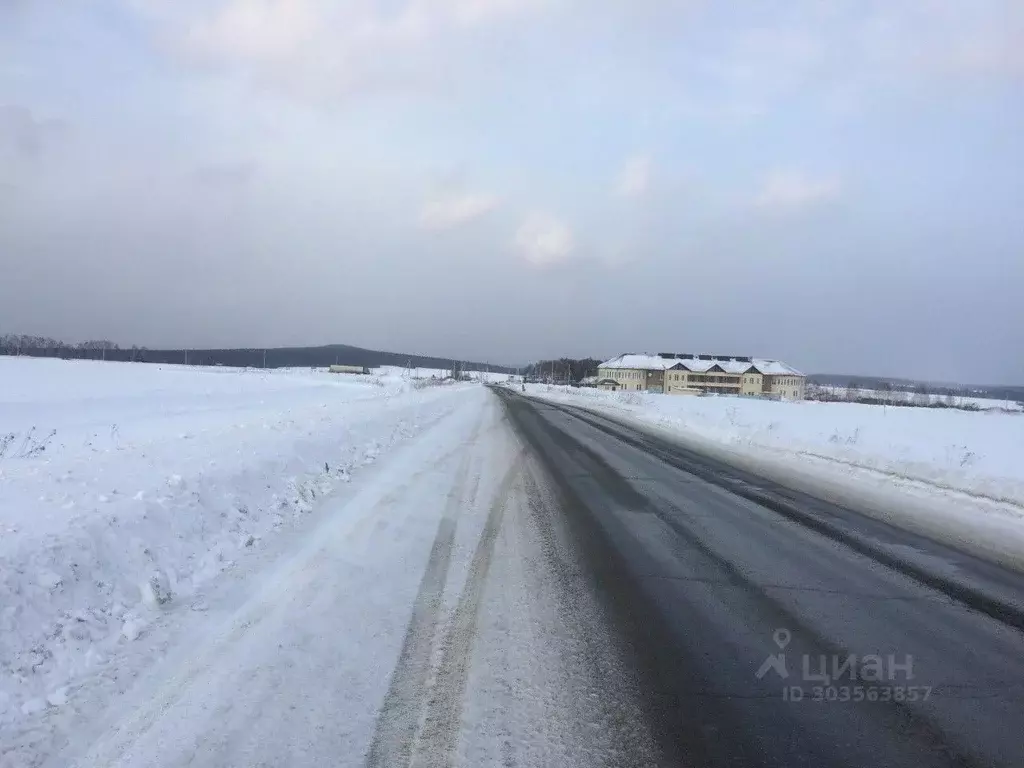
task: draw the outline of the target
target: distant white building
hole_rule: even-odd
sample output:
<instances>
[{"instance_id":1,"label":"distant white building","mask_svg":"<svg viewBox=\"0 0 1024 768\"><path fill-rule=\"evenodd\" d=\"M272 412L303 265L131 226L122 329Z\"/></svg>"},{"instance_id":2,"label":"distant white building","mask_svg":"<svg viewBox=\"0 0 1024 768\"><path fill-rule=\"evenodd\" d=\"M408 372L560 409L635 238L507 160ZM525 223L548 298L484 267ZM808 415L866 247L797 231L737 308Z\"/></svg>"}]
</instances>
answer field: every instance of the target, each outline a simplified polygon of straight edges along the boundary
<instances>
[{"instance_id":1,"label":"distant white building","mask_svg":"<svg viewBox=\"0 0 1024 768\"><path fill-rule=\"evenodd\" d=\"M642 354L627 353L602 363L597 370L601 388L674 394L727 394L769 397L773 399L802 400L805 392L805 375L781 361L748 357L731 357L677 353Z\"/></svg>"}]
</instances>

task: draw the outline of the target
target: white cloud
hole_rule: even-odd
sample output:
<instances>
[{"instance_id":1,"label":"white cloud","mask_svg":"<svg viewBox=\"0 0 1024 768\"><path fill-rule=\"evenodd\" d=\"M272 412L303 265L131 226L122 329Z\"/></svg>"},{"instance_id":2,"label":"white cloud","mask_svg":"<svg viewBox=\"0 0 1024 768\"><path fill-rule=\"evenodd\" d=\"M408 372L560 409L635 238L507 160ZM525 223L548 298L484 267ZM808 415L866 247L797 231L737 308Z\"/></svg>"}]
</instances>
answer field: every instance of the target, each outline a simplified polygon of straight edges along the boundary
<instances>
[{"instance_id":1,"label":"white cloud","mask_svg":"<svg viewBox=\"0 0 1024 768\"><path fill-rule=\"evenodd\" d=\"M195 61L220 65L298 95L322 99L335 99L367 88L394 87L427 77L432 65L464 38L471 38L485 27L497 27L516 17L544 8L551 0L406 0L396 4L370 0L220 0L214 3L172 2L161 0L125 0L154 20L179 51Z\"/></svg>"},{"instance_id":2,"label":"white cloud","mask_svg":"<svg viewBox=\"0 0 1024 768\"><path fill-rule=\"evenodd\" d=\"M419 216L419 224L422 228L435 231L451 229L472 221L494 210L498 205L498 201L495 197L483 194L463 194L459 195L443 197L428 201L422 207Z\"/></svg>"},{"instance_id":3,"label":"white cloud","mask_svg":"<svg viewBox=\"0 0 1024 768\"><path fill-rule=\"evenodd\" d=\"M514 245L519 254L528 262L537 266L547 266L564 261L571 255L575 247L574 237L571 229L567 224L551 214L539 212L529 214L517 231L514 240Z\"/></svg>"},{"instance_id":4,"label":"white cloud","mask_svg":"<svg viewBox=\"0 0 1024 768\"><path fill-rule=\"evenodd\" d=\"M261 60L280 60L292 55L312 41L317 33L318 10L313 0L232 0L214 15L199 19L189 25L186 38L189 45L199 50L228 57L247 58Z\"/></svg>"},{"instance_id":5,"label":"white cloud","mask_svg":"<svg viewBox=\"0 0 1024 768\"><path fill-rule=\"evenodd\" d=\"M841 184L837 178L814 178L798 171L777 171L767 177L756 199L756 207L775 212L786 212L800 210L831 201L838 197L841 191Z\"/></svg>"},{"instance_id":6,"label":"white cloud","mask_svg":"<svg viewBox=\"0 0 1024 768\"><path fill-rule=\"evenodd\" d=\"M796 0L759 11L717 11L717 5L696 0L638 0L625 4L606 0L344 0L120 0L154 20L159 35L194 61L212 64L307 100L332 102L368 91L452 87L460 79L471 79L496 42L510 47L515 23L543 15L566 51L609 49L595 29L614 23L621 25L626 43L643 46L643 50L621 49L627 58L616 62L616 47L599 63L638 80L626 83L626 94L651 92L662 103L683 94L688 109L743 122L764 118L795 98L821 105L870 103L875 92L947 80L950 75L1017 79L1024 76L1024 56L1018 43L1024 33L1024 4L1017 0L895 0L880 2ZM690 45L671 75L649 78L643 51L667 43L666 34L683 21L701 29L700 42ZM564 24L582 14L603 20L597 25ZM572 68L571 58L552 64L552 76ZM527 61L510 64L503 57L502 66L528 71ZM601 98L616 91L602 78Z\"/></svg>"},{"instance_id":7,"label":"white cloud","mask_svg":"<svg viewBox=\"0 0 1024 768\"><path fill-rule=\"evenodd\" d=\"M637 155L627 160L618 180L617 191L620 196L631 198L641 197L648 191L651 181L651 158L647 155Z\"/></svg>"}]
</instances>

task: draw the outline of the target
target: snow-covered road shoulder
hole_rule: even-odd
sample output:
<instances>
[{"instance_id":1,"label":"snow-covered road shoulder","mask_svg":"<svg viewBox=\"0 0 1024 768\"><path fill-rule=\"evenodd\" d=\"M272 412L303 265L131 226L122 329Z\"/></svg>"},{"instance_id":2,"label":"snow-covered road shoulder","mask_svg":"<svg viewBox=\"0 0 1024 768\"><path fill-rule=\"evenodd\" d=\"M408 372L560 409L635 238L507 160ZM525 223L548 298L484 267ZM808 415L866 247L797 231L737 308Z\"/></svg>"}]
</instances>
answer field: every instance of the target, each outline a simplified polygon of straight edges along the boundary
<instances>
[{"instance_id":1,"label":"snow-covered road shoulder","mask_svg":"<svg viewBox=\"0 0 1024 768\"><path fill-rule=\"evenodd\" d=\"M170 607L193 606L206 585L262 548L278 531L292 527L363 467L452 412L469 385L419 387L396 378L343 377L310 371L254 371L0 357L0 742L13 756L48 738L47 721L57 717L88 679L109 672L128 648L144 640L149 626Z\"/></svg>"},{"instance_id":2,"label":"snow-covered road shoulder","mask_svg":"<svg viewBox=\"0 0 1024 768\"><path fill-rule=\"evenodd\" d=\"M528 385L527 394L551 401L581 406L664 435L797 488L860 508L877 516L1019 568L1024 565L1024 414L994 411L975 412L874 406L851 403L782 402L730 397L682 397Z\"/></svg>"}]
</instances>

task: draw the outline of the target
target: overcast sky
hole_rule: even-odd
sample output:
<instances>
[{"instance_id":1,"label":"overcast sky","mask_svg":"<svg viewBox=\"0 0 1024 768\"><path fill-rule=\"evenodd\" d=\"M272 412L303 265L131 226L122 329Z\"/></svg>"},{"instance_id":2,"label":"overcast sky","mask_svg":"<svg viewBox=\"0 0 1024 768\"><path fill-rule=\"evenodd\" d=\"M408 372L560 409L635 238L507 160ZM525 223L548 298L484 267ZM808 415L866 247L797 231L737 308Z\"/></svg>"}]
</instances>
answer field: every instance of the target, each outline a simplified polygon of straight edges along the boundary
<instances>
[{"instance_id":1,"label":"overcast sky","mask_svg":"<svg viewBox=\"0 0 1024 768\"><path fill-rule=\"evenodd\" d=\"M606 356L634 350L776 356L805 371L900 375L989 383L1024 383L1024 4L1018 0L779 0L775 2L649 0L0 0L0 331L157 346L250 346L337 343L513 363L562 354Z\"/></svg>"}]
</instances>

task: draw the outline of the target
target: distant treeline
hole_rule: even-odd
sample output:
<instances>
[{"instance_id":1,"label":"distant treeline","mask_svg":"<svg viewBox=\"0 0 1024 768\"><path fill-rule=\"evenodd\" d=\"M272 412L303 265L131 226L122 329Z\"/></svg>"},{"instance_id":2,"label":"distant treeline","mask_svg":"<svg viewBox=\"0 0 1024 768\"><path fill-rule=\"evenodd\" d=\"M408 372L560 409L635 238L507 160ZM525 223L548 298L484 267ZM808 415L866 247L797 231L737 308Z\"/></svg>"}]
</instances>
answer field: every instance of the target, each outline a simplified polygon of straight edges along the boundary
<instances>
[{"instance_id":1,"label":"distant treeline","mask_svg":"<svg viewBox=\"0 0 1024 768\"><path fill-rule=\"evenodd\" d=\"M906 379L859 376L847 376L828 374L813 374L808 377L808 383L824 386L871 390L882 392L909 392L917 394L936 394L944 396L950 395L959 397L970 396L992 399L1001 399L1013 401L1024 401L1024 386L960 386L938 385L927 382Z\"/></svg>"},{"instance_id":2,"label":"distant treeline","mask_svg":"<svg viewBox=\"0 0 1024 768\"><path fill-rule=\"evenodd\" d=\"M324 367L335 364L363 366L372 368L386 365L453 370L489 370L507 374L515 369L476 362L379 351L344 345L333 345L312 347L205 349L151 349L135 346L124 348L110 341L91 341L75 344L69 344L45 337L0 335L0 355L15 355L69 359L80 359L208 366L220 365L235 367Z\"/></svg>"},{"instance_id":3,"label":"distant treeline","mask_svg":"<svg viewBox=\"0 0 1024 768\"><path fill-rule=\"evenodd\" d=\"M577 359L561 358L556 360L545 360L534 363L521 370L525 376L532 379L572 382L577 382L585 378L596 376L601 361L591 358Z\"/></svg>"},{"instance_id":4,"label":"distant treeline","mask_svg":"<svg viewBox=\"0 0 1024 768\"><path fill-rule=\"evenodd\" d=\"M886 406L945 409L949 408L970 411L980 411L981 407L973 400L960 393L949 391L941 393L931 393L925 386L919 386L916 391L910 393L883 386L877 390L862 390L854 384L844 390L836 388L824 388L811 382L806 386L805 399L823 402L845 402L861 404Z\"/></svg>"}]
</instances>

